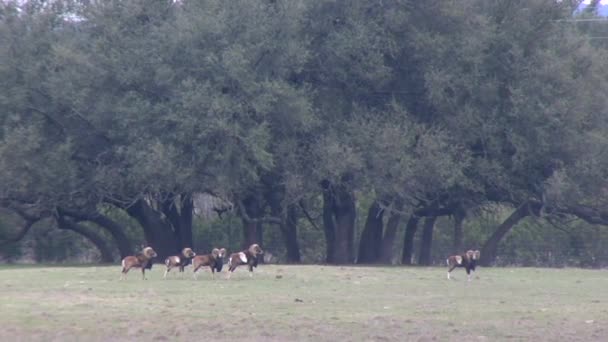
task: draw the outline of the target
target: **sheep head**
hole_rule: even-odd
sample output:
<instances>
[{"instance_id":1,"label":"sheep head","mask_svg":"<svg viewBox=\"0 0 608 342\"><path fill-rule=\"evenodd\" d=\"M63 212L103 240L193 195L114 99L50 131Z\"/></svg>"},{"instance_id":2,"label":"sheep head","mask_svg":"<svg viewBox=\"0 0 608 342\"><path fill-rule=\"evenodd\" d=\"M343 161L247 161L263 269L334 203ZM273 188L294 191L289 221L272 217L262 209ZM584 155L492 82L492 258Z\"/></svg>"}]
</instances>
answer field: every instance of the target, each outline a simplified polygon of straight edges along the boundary
<instances>
[{"instance_id":1,"label":"sheep head","mask_svg":"<svg viewBox=\"0 0 608 342\"><path fill-rule=\"evenodd\" d=\"M153 249L152 247L147 247L143 249L143 253L146 257L150 259L156 257L157 255L157 254Z\"/></svg>"},{"instance_id":2,"label":"sheep head","mask_svg":"<svg viewBox=\"0 0 608 342\"><path fill-rule=\"evenodd\" d=\"M265 253L263 251L258 244L252 244L249 248L249 252L255 256L259 255L257 254L261 254Z\"/></svg>"},{"instance_id":3,"label":"sheep head","mask_svg":"<svg viewBox=\"0 0 608 342\"><path fill-rule=\"evenodd\" d=\"M190 248L184 248L182 251L182 255L187 258L192 258L197 254Z\"/></svg>"},{"instance_id":4,"label":"sheep head","mask_svg":"<svg viewBox=\"0 0 608 342\"><path fill-rule=\"evenodd\" d=\"M227 252L225 248L221 248L220 250L219 248L219 252L218 257L220 258L224 258L226 254L226 252Z\"/></svg>"}]
</instances>

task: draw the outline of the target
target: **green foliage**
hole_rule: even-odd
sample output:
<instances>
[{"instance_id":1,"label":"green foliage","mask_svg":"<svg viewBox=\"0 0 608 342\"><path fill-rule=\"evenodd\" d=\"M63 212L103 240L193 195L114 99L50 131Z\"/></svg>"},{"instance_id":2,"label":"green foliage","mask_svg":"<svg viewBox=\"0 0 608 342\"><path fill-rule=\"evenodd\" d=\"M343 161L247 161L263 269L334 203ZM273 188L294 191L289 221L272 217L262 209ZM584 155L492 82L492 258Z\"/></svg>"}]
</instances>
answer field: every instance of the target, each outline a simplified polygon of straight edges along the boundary
<instances>
[{"instance_id":1,"label":"green foliage","mask_svg":"<svg viewBox=\"0 0 608 342\"><path fill-rule=\"evenodd\" d=\"M572 1L537 0L504 2L499 0L350 2L285 0L116 1L0 3L0 199L4 208L26 208L30 216L54 217L58 207L105 214L122 225L130 241L137 247L144 241L140 228L122 210L138 199L164 194L216 193L237 203L248 195L260 201L260 215L285 221L287 208L296 208L304 260L318 260L322 249L320 190L320 180L336 181L350 174L361 214L375 198L403 199L405 214L434 205L446 210L459 206L470 212L465 231L465 244L481 246L504 217L488 220L483 209L518 205L526 201L542 202L541 214L572 230L565 234L546 222L523 222L505 241L500 252L514 262L569 263L570 253L547 254L548 246L574 251L572 256L591 264L601 257L590 238L604 239L602 234L566 221L574 216L604 224L608 205L604 183L608 176L608 123L608 62L606 44L588 38L606 31L597 25L572 23ZM195 221L195 247L206 250L218 245L239 250L243 236L238 209L223 220ZM285 252L283 236L277 223L263 225L264 240L281 260ZM437 259L449 249L449 220L439 220L434 253ZM71 235L63 232L45 248L62 248ZM315 225L304 219L303 204L310 207ZM524 240L540 248L518 248ZM363 215L359 214L356 231L362 231ZM579 18L592 18L594 13L582 13ZM581 215L581 206L594 215ZM576 249L584 244L586 255Z\"/></svg>"},{"instance_id":2,"label":"green foliage","mask_svg":"<svg viewBox=\"0 0 608 342\"><path fill-rule=\"evenodd\" d=\"M43 226L33 227L32 238L32 246L31 251L36 262L59 263L90 263L91 261L98 260L98 252L90 242L75 232L62 230L53 229L53 227Z\"/></svg>"},{"instance_id":3,"label":"green foliage","mask_svg":"<svg viewBox=\"0 0 608 342\"><path fill-rule=\"evenodd\" d=\"M203 220L197 219L193 228L194 239L195 243L194 250L200 253L210 253L213 248L225 248L231 253L241 250L242 232L241 224L239 218L233 215L224 215L222 219Z\"/></svg>"}]
</instances>

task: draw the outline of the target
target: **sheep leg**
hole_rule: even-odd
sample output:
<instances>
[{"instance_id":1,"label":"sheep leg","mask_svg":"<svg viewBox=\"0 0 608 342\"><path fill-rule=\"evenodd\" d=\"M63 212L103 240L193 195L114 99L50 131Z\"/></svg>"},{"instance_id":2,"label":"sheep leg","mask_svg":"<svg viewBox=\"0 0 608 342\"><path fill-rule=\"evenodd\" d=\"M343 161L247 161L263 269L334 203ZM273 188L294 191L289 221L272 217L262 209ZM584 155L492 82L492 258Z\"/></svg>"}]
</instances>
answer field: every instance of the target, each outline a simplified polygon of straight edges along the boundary
<instances>
[{"instance_id":1,"label":"sheep leg","mask_svg":"<svg viewBox=\"0 0 608 342\"><path fill-rule=\"evenodd\" d=\"M454 270L455 266L456 265L451 265L447 273L447 279L451 279L450 275L453 270Z\"/></svg>"},{"instance_id":2,"label":"sheep leg","mask_svg":"<svg viewBox=\"0 0 608 342\"><path fill-rule=\"evenodd\" d=\"M197 268L193 266L193 279L196 280L197 280L197 273L198 269Z\"/></svg>"}]
</instances>

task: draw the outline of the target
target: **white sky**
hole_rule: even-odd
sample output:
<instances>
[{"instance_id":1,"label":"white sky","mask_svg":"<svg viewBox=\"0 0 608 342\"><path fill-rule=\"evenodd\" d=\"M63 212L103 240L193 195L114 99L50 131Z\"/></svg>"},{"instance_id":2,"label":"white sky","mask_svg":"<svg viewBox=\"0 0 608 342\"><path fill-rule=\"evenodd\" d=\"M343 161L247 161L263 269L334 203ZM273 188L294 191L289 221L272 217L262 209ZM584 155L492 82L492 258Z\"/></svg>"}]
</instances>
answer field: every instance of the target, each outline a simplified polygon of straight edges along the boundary
<instances>
[{"instance_id":1,"label":"white sky","mask_svg":"<svg viewBox=\"0 0 608 342\"><path fill-rule=\"evenodd\" d=\"M603 4L608 4L608 0L601 0L600 3ZM592 1L590 0L584 0L583 3L588 4Z\"/></svg>"}]
</instances>

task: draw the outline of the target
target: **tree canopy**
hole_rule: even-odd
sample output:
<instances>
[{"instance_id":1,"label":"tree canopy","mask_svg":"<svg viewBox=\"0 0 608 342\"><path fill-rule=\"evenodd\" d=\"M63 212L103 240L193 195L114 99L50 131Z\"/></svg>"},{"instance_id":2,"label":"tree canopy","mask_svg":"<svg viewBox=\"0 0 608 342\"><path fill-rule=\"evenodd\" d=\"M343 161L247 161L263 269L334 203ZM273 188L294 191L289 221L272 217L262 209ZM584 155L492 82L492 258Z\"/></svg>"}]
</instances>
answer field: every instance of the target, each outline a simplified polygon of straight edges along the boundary
<instances>
[{"instance_id":1,"label":"tree canopy","mask_svg":"<svg viewBox=\"0 0 608 342\"><path fill-rule=\"evenodd\" d=\"M522 1L468 0L455 2L394 0L379 2L357 1L250 0L220 1L113 0L109 1L55 1L1 2L0 12L0 205L22 217L24 225L5 241L22 238L36 221L50 219L55 226L82 234L113 259L106 245L116 246L122 256L134 248L123 227L108 211L120 211L139 223L146 239L135 244L153 244L162 257L193 244L192 226L196 197L204 193L221 200L216 212L231 211L241 219L244 245L263 241L265 228L278 227L287 250L287 261L300 262L299 225L322 227L327 262L391 262L398 228L405 225L402 262L411 263L418 221L425 220L418 262L429 263L436 219L444 216L454 218L454 253L463 248L464 220L490 208L513 208L482 244L483 262L494 263L500 241L522 219L531 215L552 224L577 219L604 226L608 221L607 180L608 160L608 58L605 41L597 40L608 28L604 23L577 22L577 18L596 18L593 9L577 12L579 1L529 0ZM361 237L355 227L362 198L370 203Z\"/></svg>"}]
</instances>

